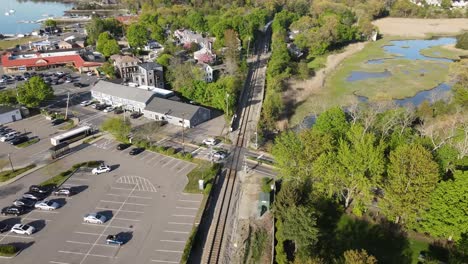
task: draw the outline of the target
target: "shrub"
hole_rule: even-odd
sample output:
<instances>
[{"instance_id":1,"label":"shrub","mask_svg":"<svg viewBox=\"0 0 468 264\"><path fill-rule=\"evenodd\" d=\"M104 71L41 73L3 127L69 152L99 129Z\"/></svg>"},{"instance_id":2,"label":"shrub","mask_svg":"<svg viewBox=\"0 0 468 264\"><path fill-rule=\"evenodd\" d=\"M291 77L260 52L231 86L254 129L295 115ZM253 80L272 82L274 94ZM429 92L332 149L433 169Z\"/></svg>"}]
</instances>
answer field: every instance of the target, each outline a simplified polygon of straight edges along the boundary
<instances>
[{"instance_id":1,"label":"shrub","mask_svg":"<svg viewBox=\"0 0 468 264\"><path fill-rule=\"evenodd\" d=\"M16 253L18 249L15 246L11 245L0 245L0 255L5 255L9 256L14 254Z\"/></svg>"},{"instance_id":2,"label":"shrub","mask_svg":"<svg viewBox=\"0 0 468 264\"><path fill-rule=\"evenodd\" d=\"M468 50L468 32L466 32L462 34L458 36L457 35L457 39L456 48L467 50Z\"/></svg>"},{"instance_id":3,"label":"shrub","mask_svg":"<svg viewBox=\"0 0 468 264\"><path fill-rule=\"evenodd\" d=\"M204 189L204 194L207 195L211 192L212 186L212 185L213 184L210 183L206 184L206 185Z\"/></svg>"},{"instance_id":4,"label":"shrub","mask_svg":"<svg viewBox=\"0 0 468 264\"><path fill-rule=\"evenodd\" d=\"M262 192L269 193L271 192L271 184L273 183L273 179L267 177L263 177L265 178L262 178L262 188L261 186Z\"/></svg>"}]
</instances>

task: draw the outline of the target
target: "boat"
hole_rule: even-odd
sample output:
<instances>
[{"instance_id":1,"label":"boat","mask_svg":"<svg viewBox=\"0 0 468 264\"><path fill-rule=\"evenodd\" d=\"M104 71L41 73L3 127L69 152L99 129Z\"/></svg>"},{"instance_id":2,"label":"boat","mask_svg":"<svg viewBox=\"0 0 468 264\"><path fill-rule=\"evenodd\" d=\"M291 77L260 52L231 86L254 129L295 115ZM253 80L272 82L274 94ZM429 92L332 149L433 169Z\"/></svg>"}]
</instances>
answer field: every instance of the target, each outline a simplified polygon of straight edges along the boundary
<instances>
[{"instance_id":1,"label":"boat","mask_svg":"<svg viewBox=\"0 0 468 264\"><path fill-rule=\"evenodd\" d=\"M9 12L10 13L15 13L15 10L14 9L10 9Z\"/></svg>"}]
</instances>

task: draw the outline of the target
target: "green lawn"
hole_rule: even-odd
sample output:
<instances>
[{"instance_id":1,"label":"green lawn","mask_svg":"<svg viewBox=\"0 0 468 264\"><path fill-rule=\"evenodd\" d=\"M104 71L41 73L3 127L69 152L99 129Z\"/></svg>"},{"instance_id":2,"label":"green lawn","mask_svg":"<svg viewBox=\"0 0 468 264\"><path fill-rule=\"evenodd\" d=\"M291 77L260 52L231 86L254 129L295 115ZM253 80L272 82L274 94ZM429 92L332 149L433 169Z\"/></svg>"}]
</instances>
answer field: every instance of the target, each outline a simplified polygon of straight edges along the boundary
<instances>
[{"instance_id":1,"label":"green lawn","mask_svg":"<svg viewBox=\"0 0 468 264\"><path fill-rule=\"evenodd\" d=\"M364 49L345 59L336 70L327 77L324 88L314 94L296 108L293 115L290 119L290 124L294 126L300 123L304 118L312 113L318 113L333 106L344 106L349 105L358 101L356 95L368 97L369 101L396 99L400 99L413 96L420 91L432 89L439 84L448 80L449 66L450 63L446 62L425 60L412 60L397 59L385 60L380 64L366 64L368 60L395 58L394 54L387 54L382 47L390 44L390 40L403 39L400 37L384 38L377 41L368 43ZM389 71L392 76L383 78L370 78L363 80L349 82L345 80L350 76L352 71L377 72ZM458 56L456 51L452 51L444 48L439 55L449 58L454 58L454 56ZM443 48L439 47L435 47L424 51L427 53L439 52Z\"/></svg>"},{"instance_id":2,"label":"green lawn","mask_svg":"<svg viewBox=\"0 0 468 264\"><path fill-rule=\"evenodd\" d=\"M412 264L417 264L418 262L418 258L420 254L421 251L428 251L429 249L429 243L413 239L409 239L409 244L411 249L412 255Z\"/></svg>"},{"instance_id":3,"label":"green lawn","mask_svg":"<svg viewBox=\"0 0 468 264\"><path fill-rule=\"evenodd\" d=\"M28 37L13 39L8 39L0 40L0 50L2 50L15 47L17 45L26 44L30 42L28 41L39 41L41 38L30 36L32 37Z\"/></svg>"},{"instance_id":4,"label":"green lawn","mask_svg":"<svg viewBox=\"0 0 468 264\"><path fill-rule=\"evenodd\" d=\"M4 182L9 180L31 169L37 166L34 164L32 164L25 167L18 169L17 169L14 171L11 170L5 171L0 172L0 182Z\"/></svg>"},{"instance_id":5,"label":"green lawn","mask_svg":"<svg viewBox=\"0 0 468 264\"><path fill-rule=\"evenodd\" d=\"M452 50L448 49L443 46L436 46L421 50L421 54L428 57L441 58L446 58L454 60L456 60L460 58L460 56L467 56L468 54L468 50Z\"/></svg>"},{"instance_id":6,"label":"green lawn","mask_svg":"<svg viewBox=\"0 0 468 264\"><path fill-rule=\"evenodd\" d=\"M29 140L18 145L16 146L19 148L24 148L31 145L36 143L39 142L39 138L34 138L30 140Z\"/></svg>"},{"instance_id":7,"label":"green lawn","mask_svg":"<svg viewBox=\"0 0 468 264\"><path fill-rule=\"evenodd\" d=\"M211 189L212 183L219 169L219 164L212 164L208 161L195 159L193 162L199 165L194 169L187 175L188 181L184 189L184 192L189 193L202 193L198 187L198 182L201 178L205 181L205 190L207 193L206 189Z\"/></svg>"}]
</instances>

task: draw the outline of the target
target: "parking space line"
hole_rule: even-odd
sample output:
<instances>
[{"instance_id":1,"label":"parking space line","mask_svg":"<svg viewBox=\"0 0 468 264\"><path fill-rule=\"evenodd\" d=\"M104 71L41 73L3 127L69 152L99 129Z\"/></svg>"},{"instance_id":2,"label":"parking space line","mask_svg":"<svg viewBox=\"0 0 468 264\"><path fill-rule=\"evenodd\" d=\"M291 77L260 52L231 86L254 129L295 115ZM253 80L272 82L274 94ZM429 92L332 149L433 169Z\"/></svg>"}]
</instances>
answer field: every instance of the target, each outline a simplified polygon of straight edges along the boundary
<instances>
[{"instance_id":1,"label":"parking space line","mask_svg":"<svg viewBox=\"0 0 468 264\"><path fill-rule=\"evenodd\" d=\"M143 211L139 211L125 210L120 210L120 212L124 212L135 213L144 213ZM101 210L109 210L109 208L100 207L96 207L96 209Z\"/></svg>"},{"instance_id":2,"label":"parking space line","mask_svg":"<svg viewBox=\"0 0 468 264\"><path fill-rule=\"evenodd\" d=\"M143 199L147 199L151 200L154 198L150 197L136 196L128 196L131 198Z\"/></svg>"},{"instance_id":3,"label":"parking space line","mask_svg":"<svg viewBox=\"0 0 468 264\"><path fill-rule=\"evenodd\" d=\"M113 258L113 256L98 255L96 254L87 254L79 252L67 251L59 251L57 252L69 254L84 255L92 256L96 257L109 258Z\"/></svg>"},{"instance_id":4,"label":"parking space line","mask_svg":"<svg viewBox=\"0 0 468 264\"><path fill-rule=\"evenodd\" d=\"M176 253L184 253L182 251L172 250L165 250L159 249L155 251L161 252Z\"/></svg>"},{"instance_id":5,"label":"parking space line","mask_svg":"<svg viewBox=\"0 0 468 264\"><path fill-rule=\"evenodd\" d=\"M171 157L168 156L164 156L161 160L160 159L158 163L164 163L162 162L169 158Z\"/></svg>"},{"instance_id":6,"label":"parking space line","mask_svg":"<svg viewBox=\"0 0 468 264\"><path fill-rule=\"evenodd\" d=\"M155 153L153 158L151 158L151 159L146 161L147 164L150 164L153 160L159 156L161 156Z\"/></svg>"},{"instance_id":7,"label":"parking space line","mask_svg":"<svg viewBox=\"0 0 468 264\"><path fill-rule=\"evenodd\" d=\"M175 168L181 164L185 164L185 161L179 160L180 161L175 164L175 165L170 167L171 170L175 169Z\"/></svg>"},{"instance_id":8,"label":"parking space line","mask_svg":"<svg viewBox=\"0 0 468 264\"><path fill-rule=\"evenodd\" d=\"M131 229L133 228L127 227L118 226L108 225L109 226L98 224L87 223L83 223L81 224L87 225L101 227L105 228L106 227L114 228L125 229Z\"/></svg>"},{"instance_id":9,"label":"parking space line","mask_svg":"<svg viewBox=\"0 0 468 264\"><path fill-rule=\"evenodd\" d=\"M49 262L49 263L56 264L69 264L71 263L64 262L50 261Z\"/></svg>"},{"instance_id":10,"label":"parking space line","mask_svg":"<svg viewBox=\"0 0 468 264\"><path fill-rule=\"evenodd\" d=\"M159 240L162 242L178 243L185 243L185 241L175 240Z\"/></svg>"},{"instance_id":11,"label":"parking space line","mask_svg":"<svg viewBox=\"0 0 468 264\"><path fill-rule=\"evenodd\" d=\"M142 157L140 160L143 160L147 158L148 157L153 156L151 154L153 153L147 152L148 154Z\"/></svg>"},{"instance_id":12,"label":"parking space line","mask_svg":"<svg viewBox=\"0 0 468 264\"><path fill-rule=\"evenodd\" d=\"M142 220L135 219L131 219L123 218L115 217L114 219L118 220L129 221L139 222Z\"/></svg>"},{"instance_id":13,"label":"parking space line","mask_svg":"<svg viewBox=\"0 0 468 264\"><path fill-rule=\"evenodd\" d=\"M176 231L168 230L164 230L164 232L169 233L174 233L185 234L189 234L189 232L185 231Z\"/></svg>"},{"instance_id":14,"label":"parking space line","mask_svg":"<svg viewBox=\"0 0 468 264\"><path fill-rule=\"evenodd\" d=\"M184 223L174 222L170 222L167 224L178 225L189 225L190 226L194 224L190 223Z\"/></svg>"},{"instance_id":15,"label":"parking space line","mask_svg":"<svg viewBox=\"0 0 468 264\"><path fill-rule=\"evenodd\" d=\"M44 210L36 209L38 210L34 210L33 212L42 213L55 214L59 214L59 212L55 211L48 210Z\"/></svg>"},{"instance_id":16,"label":"parking space line","mask_svg":"<svg viewBox=\"0 0 468 264\"><path fill-rule=\"evenodd\" d=\"M178 170L176 171L179 172L185 169L191 165L192 164L188 163L187 164Z\"/></svg>"},{"instance_id":17,"label":"parking space line","mask_svg":"<svg viewBox=\"0 0 468 264\"><path fill-rule=\"evenodd\" d=\"M151 259L152 262L163 263L178 264L180 263L178 262L173 261L159 260Z\"/></svg>"},{"instance_id":18,"label":"parking space line","mask_svg":"<svg viewBox=\"0 0 468 264\"><path fill-rule=\"evenodd\" d=\"M73 177L68 180L86 181L90 181L90 179L83 178L79 178Z\"/></svg>"},{"instance_id":19,"label":"parking space line","mask_svg":"<svg viewBox=\"0 0 468 264\"><path fill-rule=\"evenodd\" d=\"M133 205L140 206L151 206L148 204L132 203L124 202L112 201L104 200L100 200L100 202L116 203L121 204Z\"/></svg>"},{"instance_id":20,"label":"parking space line","mask_svg":"<svg viewBox=\"0 0 468 264\"><path fill-rule=\"evenodd\" d=\"M120 197L125 197L125 196L117 194L110 193L106 193L106 195Z\"/></svg>"},{"instance_id":21,"label":"parking space line","mask_svg":"<svg viewBox=\"0 0 468 264\"><path fill-rule=\"evenodd\" d=\"M174 159L170 159L172 160L168 162L161 166L164 167L165 167L174 161L178 162L180 160Z\"/></svg>"},{"instance_id":22,"label":"parking space line","mask_svg":"<svg viewBox=\"0 0 468 264\"><path fill-rule=\"evenodd\" d=\"M176 209L183 209L194 210L198 210L198 208L188 207L176 207Z\"/></svg>"},{"instance_id":23,"label":"parking space line","mask_svg":"<svg viewBox=\"0 0 468 264\"><path fill-rule=\"evenodd\" d=\"M187 202L200 203L200 201L190 200L186 200L180 199L177 201L182 202Z\"/></svg>"},{"instance_id":24,"label":"parking space line","mask_svg":"<svg viewBox=\"0 0 468 264\"><path fill-rule=\"evenodd\" d=\"M78 234L93 235L98 235L100 234L85 232L77 231L73 232Z\"/></svg>"},{"instance_id":25,"label":"parking space line","mask_svg":"<svg viewBox=\"0 0 468 264\"><path fill-rule=\"evenodd\" d=\"M171 216L178 217L186 217L195 218L195 216L193 215L184 215L174 214Z\"/></svg>"},{"instance_id":26,"label":"parking space line","mask_svg":"<svg viewBox=\"0 0 468 264\"><path fill-rule=\"evenodd\" d=\"M94 245L91 243L86 242L72 241L68 240L65 242L75 244L90 245ZM108 247L115 248L115 246L104 244L99 244L95 246L99 246Z\"/></svg>"},{"instance_id":27,"label":"parking space line","mask_svg":"<svg viewBox=\"0 0 468 264\"><path fill-rule=\"evenodd\" d=\"M127 188L115 187L111 187L111 189L125 190L133 190L131 188Z\"/></svg>"},{"instance_id":28,"label":"parking space line","mask_svg":"<svg viewBox=\"0 0 468 264\"><path fill-rule=\"evenodd\" d=\"M25 236L15 235L8 233L7 234L1 235L2 239L2 240L7 237L17 238L30 239L34 239L34 237L30 236Z\"/></svg>"}]
</instances>

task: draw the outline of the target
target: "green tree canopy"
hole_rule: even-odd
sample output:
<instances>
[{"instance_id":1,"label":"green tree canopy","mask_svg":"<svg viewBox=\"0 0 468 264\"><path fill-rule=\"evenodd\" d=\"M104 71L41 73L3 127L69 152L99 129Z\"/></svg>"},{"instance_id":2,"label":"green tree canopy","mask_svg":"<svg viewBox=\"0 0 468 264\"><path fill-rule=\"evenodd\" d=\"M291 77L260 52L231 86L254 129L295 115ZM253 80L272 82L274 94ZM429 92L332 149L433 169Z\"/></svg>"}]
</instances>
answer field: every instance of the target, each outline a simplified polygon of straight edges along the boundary
<instances>
[{"instance_id":1,"label":"green tree canopy","mask_svg":"<svg viewBox=\"0 0 468 264\"><path fill-rule=\"evenodd\" d=\"M468 50L468 32L466 32L462 34L458 36L457 35L457 39L456 48L467 50Z\"/></svg>"},{"instance_id":2,"label":"green tree canopy","mask_svg":"<svg viewBox=\"0 0 468 264\"><path fill-rule=\"evenodd\" d=\"M52 19L46 19L44 23L45 28L46 27L50 27L55 28L57 25L57 21L56 21Z\"/></svg>"},{"instance_id":3,"label":"green tree canopy","mask_svg":"<svg viewBox=\"0 0 468 264\"><path fill-rule=\"evenodd\" d=\"M385 192L384 197L381 201L381 206L387 217L395 219L395 222L408 226L413 226L416 220L429 205L430 196L437 184L439 177L437 163L433 162L432 154L426 149L420 145L413 144L409 145L405 144L398 147L390 153L390 162L387 169L387 176L383 187Z\"/></svg>"},{"instance_id":4,"label":"green tree canopy","mask_svg":"<svg viewBox=\"0 0 468 264\"><path fill-rule=\"evenodd\" d=\"M106 57L110 57L112 55L120 53L120 48L117 41L107 32L104 32L100 34L97 42L96 49L100 52Z\"/></svg>"},{"instance_id":5,"label":"green tree canopy","mask_svg":"<svg viewBox=\"0 0 468 264\"><path fill-rule=\"evenodd\" d=\"M319 115L313 128L323 133L328 133L332 135L336 140L344 136L346 132L349 128L349 124L347 122L345 114L339 107L335 107L327 110Z\"/></svg>"},{"instance_id":6,"label":"green tree canopy","mask_svg":"<svg viewBox=\"0 0 468 264\"><path fill-rule=\"evenodd\" d=\"M448 239L452 239L456 241L460 239L462 233L468 232L468 213L466 209L468 208L468 200L464 195L468 194L468 171L455 171L454 176L454 180L449 180L440 182L430 196L430 205L429 209L424 215L421 224L424 231L429 233L433 236Z\"/></svg>"},{"instance_id":7,"label":"green tree canopy","mask_svg":"<svg viewBox=\"0 0 468 264\"><path fill-rule=\"evenodd\" d=\"M308 253L317 242L318 240L319 231L316 225L316 214L313 209L305 206L292 206L287 209L285 215L284 224L283 222L284 228L283 233L285 238L294 241L300 253L304 252L307 256L310 253Z\"/></svg>"},{"instance_id":8,"label":"green tree canopy","mask_svg":"<svg viewBox=\"0 0 468 264\"><path fill-rule=\"evenodd\" d=\"M17 90L10 89L8 90L0 91L0 105L15 105L18 103L17 100L16 95L17 97Z\"/></svg>"},{"instance_id":9,"label":"green tree canopy","mask_svg":"<svg viewBox=\"0 0 468 264\"><path fill-rule=\"evenodd\" d=\"M149 35L148 31L144 25L137 23L133 23L128 29L126 35L129 45L133 48L140 48L144 47L147 43L149 39Z\"/></svg>"},{"instance_id":10,"label":"green tree canopy","mask_svg":"<svg viewBox=\"0 0 468 264\"><path fill-rule=\"evenodd\" d=\"M377 263L377 259L373 256L368 254L366 250L362 249L363 250L348 250L344 252L343 257L344 259L343 264L375 264Z\"/></svg>"},{"instance_id":11,"label":"green tree canopy","mask_svg":"<svg viewBox=\"0 0 468 264\"><path fill-rule=\"evenodd\" d=\"M37 107L45 100L53 98L54 94L53 95L53 90L50 86L45 83L43 79L37 76L34 76L27 81L23 84L18 86L17 90L18 94L17 99L19 103L28 107Z\"/></svg>"}]
</instances>

